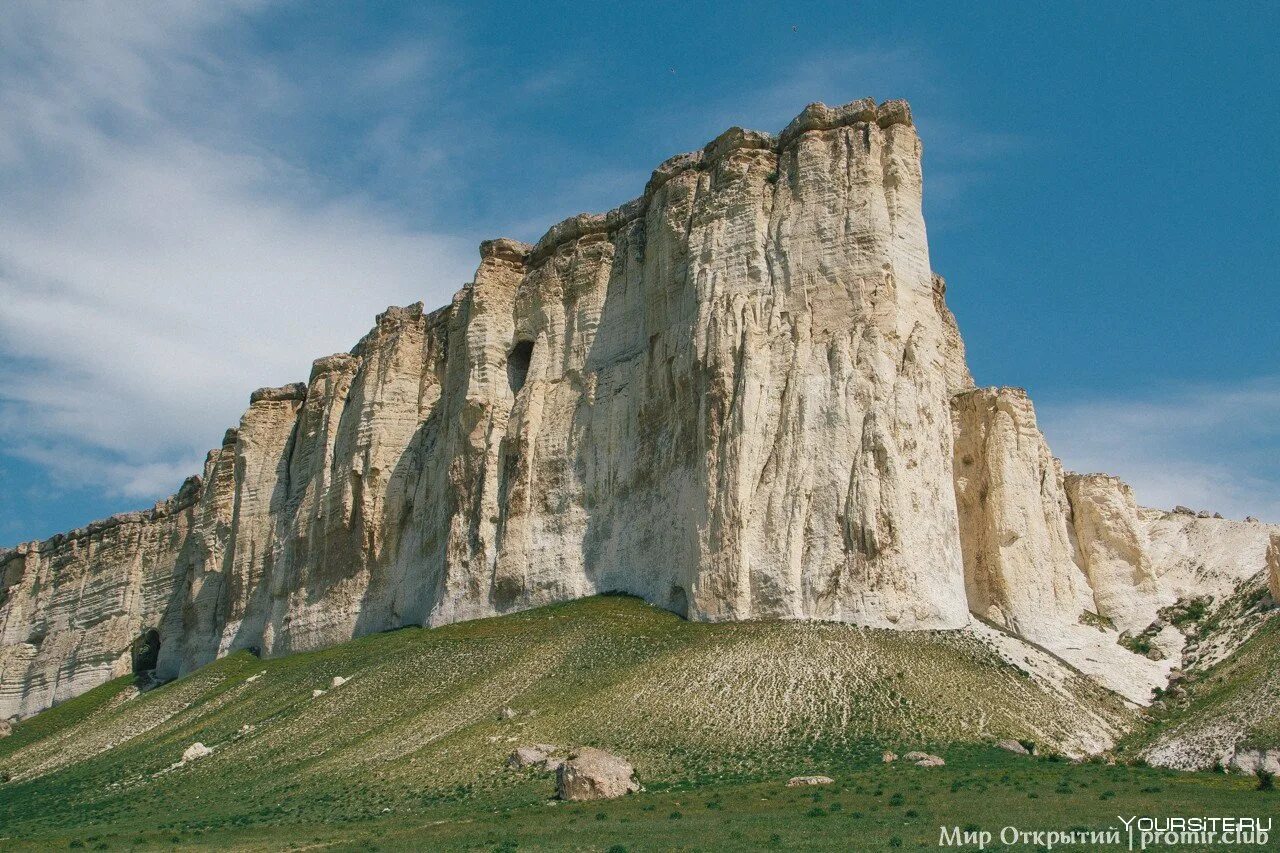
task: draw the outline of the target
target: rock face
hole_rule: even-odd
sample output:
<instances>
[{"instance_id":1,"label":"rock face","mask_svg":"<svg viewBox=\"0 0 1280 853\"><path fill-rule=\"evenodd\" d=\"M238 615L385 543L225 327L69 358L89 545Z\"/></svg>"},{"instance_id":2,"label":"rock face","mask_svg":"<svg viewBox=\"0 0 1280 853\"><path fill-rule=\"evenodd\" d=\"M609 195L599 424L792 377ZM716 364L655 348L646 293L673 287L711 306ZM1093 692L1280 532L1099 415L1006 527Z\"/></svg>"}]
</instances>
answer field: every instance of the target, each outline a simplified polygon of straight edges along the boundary
<instances>
[{"instance_id":1,"label":"rock face","mask_svg":"<svg viewBox=\"0 0 1280 853\"><path fill-rule=\"evenodd\" d=\"M585 746L574 753L557 768L557 796L562 800L580 801L617 798L640 790L640 784L635 780L633 767L624 760L605 751Z\"/></svg>"},{"instance_id":2,"label":"rock face","mask_svg":"<svg viewBox=\"0 0 1280 853\"><path fill-rule=\"evenodd\" d=\"M1280 602L1280 533L1273 533L1270 538L1266 556L1268 590L1273 602Z\"/></svg>"},{"instance_id":3,"label":"rock face","mask_svg":"<svg viewBox=\"0 0 1280 853\"><path fill-rule=\"evenodd\" d=\"M906 103L862 100L836 108L812 104L778 136L738 128L658 166L640 198L606 214L566 219L532 246L505 239L484 242L476 276L442 309L389 308L353 350L314 361L308 382L256 391L238 427L207 458L203 473L161 506L0 554L0 716L27 715L130 670L129 645L150 628L159 631L157 678L177 676L238 648L277 656L407 624L444 624L610 591L630 592L695 620L820 619L899 629L959 629L978 616L1034 641L1141 702L1172 665L1133 655L1115 642L1119 631L1144 629L1158 608L1192 592L1220 595L1263 566L1272 526L1141 510L1118 480L1065 475L1046 447L1025 392L973 388L943 279L931 270L921 204L921 146Z\"/></svg>"},{"instance_id":4,"label":"rock face","mask_svg":"<svg viewBox=\"0 0 1280 853\"><path fill-rule=\"evenodd\" d=\"M201 485L195 478L187 481L176 495L147 511L116 516L39 543L29 543L0 554L0 577L4 582L0 600L0 717L27 716L131 671L131 646L146 627L159 625L170 608L179 606L174 597L174 570L194 527Z\"/></svg>"}]
</instances>

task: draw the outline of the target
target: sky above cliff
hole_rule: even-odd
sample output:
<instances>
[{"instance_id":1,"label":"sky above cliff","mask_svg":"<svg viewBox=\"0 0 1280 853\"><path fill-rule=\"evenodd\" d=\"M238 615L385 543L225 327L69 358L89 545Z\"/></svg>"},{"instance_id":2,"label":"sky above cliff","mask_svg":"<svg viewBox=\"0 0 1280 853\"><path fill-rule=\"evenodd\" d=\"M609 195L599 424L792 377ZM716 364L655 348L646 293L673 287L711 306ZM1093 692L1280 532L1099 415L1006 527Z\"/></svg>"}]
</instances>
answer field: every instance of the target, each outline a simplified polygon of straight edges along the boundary
<instances>
[{"instance_id":1,"label":"sky above cliff","mask_svg":"<svg viewBox=\"0 0 1280 853\"><path fill-rule=\"evenodd\" d=\"M534 240L561 217L611 208L639 194L653 166L672 154L699 147L730 124L779 131L808 101L908 97L925 145L925 192L933 265L946 278L977 382L1028 387L1052 447L1070 469L1120 473L1148 505L1183 504L1280 521L1280 239L1280 118L1277 4L972 4L975 8L892 3L740 4L731 11L690 4L384 4L227 2L203 4L8 3L0 11L0 546L47 535L169 495L238 419L252 388L305 379L313 357L350 348L387 304L443 305L474 270L478 240L499 235Z\"/></svg>"}]
</instances>

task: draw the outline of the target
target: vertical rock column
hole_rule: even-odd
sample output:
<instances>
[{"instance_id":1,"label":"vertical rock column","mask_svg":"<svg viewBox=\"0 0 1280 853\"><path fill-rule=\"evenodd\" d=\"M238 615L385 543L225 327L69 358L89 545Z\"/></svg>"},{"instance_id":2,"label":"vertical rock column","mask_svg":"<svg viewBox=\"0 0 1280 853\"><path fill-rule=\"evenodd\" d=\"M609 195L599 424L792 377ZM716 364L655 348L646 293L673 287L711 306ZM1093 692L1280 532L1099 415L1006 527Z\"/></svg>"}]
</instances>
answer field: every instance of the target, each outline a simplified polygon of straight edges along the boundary
<instances>
[{"instance_id":1,"label":"vertical rock column","mask_svg":"<svg viewBox=\"0 0 1280 853\"><path fill-rule=\"evenodd\" d=\"M429 621L435 625L494 613L491 597L499 545L499 529L508 511L508 484L503 475L511 472L508 457L520 451L506 442L508 422L515 397L507 360L516 344L514 302L526 268L528 245L505 239L484 242L481 247L481 264L471 285L459 295L449 328L440 445L424 476L424 488L446 503L445 511L432 514L432 533L423 550L431 596ZM525 382L534 380L540 367L541 354L535 341L525 373Z\"/></svg>"},{"instance_id":2,"label":"vertical rock column","mask_svg":"<svg viewBox=\"0 0 1280 853\"><path fill-rule=\"evenodd\" d=\"M241 419L235 447L235 496L232 523L229 571L225 579L226 589L225 611L221 620L218 654L249 647L261 648L270 610L269 589L271 573L275 567L276 528L278 519L285 509L288 495L289 457L294 441L298 413L306 396L306 387L302 382L277 388L260 389L251 395L249 408Z\"/></svg>"},{"instance_id":3,"label":"vertical rock column","mask_svg":"<svg viewBox=\"0 0 1280 853\"><path fill-rule=\"evenodd\" d=\"M971 611L1027 638L1044 643L1061 634L1062 625L1076 625L1082 612L1093 607L1092 595L1081 567L1077 563L1070 528L1070 513L1061 466L1051 454L1037 425L1034 410L1024 390L1015 388L984 388L956 395L951 403L956 427L955 480L968 601Z\"/></svg>"},{"instance_id":4,"label":"vertical rock column","mask_svg":"<svg viewBox=\"0 0 1280 853\"><path fill-rule=\"evenodd\" d=\"M948 399L965 376L935 294L920 206L920 144L904 104L863 101L832 109L813 104L782 133L778 145L776 175L766 175L765 252L759 276L706 277L699 296L711 380L709 428L728 433L708 459L712 488L732 491L732 501L714 501L711 528L738 526L744 545L710 560L698 588L749 590L749 607L717 615L711 596L696 598L705 616L830 618L890 628L958 627L967 621L954 492L951 486L952 425L947 414Z\"/></svg>"},{"instance_id":5,"label":"vertical rock column","mask_svg":"<svg viewBox=\"0 0 1280 853\"><path fill-rule=\"evenodd\" d=\"M226 430L221 447L208 453L204 467L204 488L195 507L191 531L176 559L174 594L166 609L160 629L161 645L157 673L166 678L176 677L218 657L227 608L227 581L231 568L236 497L236 453L238 429Z\"/></svg>"}]
</instances>

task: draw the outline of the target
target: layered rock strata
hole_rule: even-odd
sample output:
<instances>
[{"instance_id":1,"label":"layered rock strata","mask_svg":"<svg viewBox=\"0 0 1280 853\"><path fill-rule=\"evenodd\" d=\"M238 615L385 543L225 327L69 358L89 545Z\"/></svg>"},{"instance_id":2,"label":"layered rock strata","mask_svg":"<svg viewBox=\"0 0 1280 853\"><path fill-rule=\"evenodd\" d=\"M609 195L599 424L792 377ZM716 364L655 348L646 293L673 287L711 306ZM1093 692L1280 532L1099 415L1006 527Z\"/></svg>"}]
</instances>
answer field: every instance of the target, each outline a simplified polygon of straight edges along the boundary
<instances>
[{"instance_id":1,"label":"layered rock strata","mask_svg":"<svg viewBox=\"0 0 1280 853\"><path fill-rule=\"evenodd\" d=\"M443 309L391 308L354 350L315 361L308 383L256 391L240 424L208 458L203 475L164 505L0 555L6 597L0 609L0 716L30 713L128 670L128 644L144 627L160 629L159 677L178 676L235 648L283 655L406 624L442 624L610 591L630 592L695 620L828 619L884 628L959 629L975 614L1052 651L1140 702L1169 668L1117 645L1118 632L1145 627L1159 606L1199 589L1219 595L1264 564L1268 527L1140 511L1118 480L1065 475L1045 444L1023 391L973 388L943 280L931 270L921 206L921 146L906 103L863 100L839 108L811 105L777 137L737 128L658 167L640 198L606 214L567 219L532 246L505 239L483 243L478 273Z\"/></svg>"}]
</instances>

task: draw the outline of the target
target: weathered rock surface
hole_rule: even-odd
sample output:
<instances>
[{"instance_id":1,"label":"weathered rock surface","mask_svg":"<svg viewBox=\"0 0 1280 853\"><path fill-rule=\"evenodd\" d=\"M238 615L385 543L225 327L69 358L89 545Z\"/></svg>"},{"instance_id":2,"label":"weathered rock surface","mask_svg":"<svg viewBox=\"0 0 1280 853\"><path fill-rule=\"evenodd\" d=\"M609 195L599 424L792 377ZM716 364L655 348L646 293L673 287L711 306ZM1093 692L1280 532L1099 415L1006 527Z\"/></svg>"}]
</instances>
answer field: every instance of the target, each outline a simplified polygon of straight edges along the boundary
<instances>
[{"instance_id":1,"label":"weathered rock surface","mask_svg":"<svg viewBox=\"0 0 1280 853\"><path fill-rule=\"evenodd\" d=\"M955 431L955 480L968 602L973 613L1041 646L1132 701L1146 705L1154 688L1164 686L1177 663L1185 640L1176 627L1158 623L1159 610L1191 598L1219 601L1264 567L1267 544L1276 527L1139 508L1129 487L1117 478L1101 474L1064 474L1040 433L1030 401L1022 389L990 388L961 392L951 400ZM1119 642L1122 636L1146 633L1160 660L1134 653Z\"/></svg>"},{"instance_id":2,"label":"weathered rock surface","mask_svg":"<svg viewBox=\"0 0 1280 853\"><path fill-rule=\"evenodd\" d=\"M212 750L200 742L195 742L188 747L183 753L181 760L182 763L186 763L206 757L212 754Z\"/></svg>"},{"instance_id":3,"label":"weathered rock surface","mask_svg":"<svg viewBox=\"0 0 1280 853\"><path fill-rule=\"evenodd\" d=\"M562 800L578 801L616 798L640 790L640 785L635 779L633 767L622 758L596 748L584 747L574 752L557 770L557 796Z\"/></svg>"},{"instance_id":4,"label":"weathered rock surface","mask_svg":"<svg viewBox=\"0 0 1280 853\"><path fill-rule=\"evenodd\" d=\"M445 308L389 308L353 350L314 361L308 381L254 392L242 420L178 494L160 505L0 554L0 716L28 715L130 670L129 644L148 628L159 629L158 679L180 675L235 649L280 656L407 624L437 624L504 613L607 591L627 591L695 620L820 619L899 629L954 629L969 623L969 611L1037 644L1141 703L1178 660L1151 661L1115 643L1119 630L1144 631L1160 608L1191 595L1222 596L1263 567L1275 527L1139 509L1119 480L1064 474L1044 443L1024 391L973 388L943 279L932 272L921 209L921 146L906 103L863 100L839 107L810 106L778 136L736 128L657 167L641 197L604 215L579 215L555 226L534 246L503 239L483 243L478 271Z\"/></svg>"},{"instance_id":5,"label":"weathered rock surface","mask_svg":"<svg viewBox=\"0 0 1280 853\"><path fill-rule=\"evenodd\" d=\"M174 571L194 526L201 483L193 477L172 497L148 511L115 516L42 542L25 544L0 555L0 578L4 584L0 602L0 717L26 716L81 693L105 681L131 672L130 646L146 626L157 626L176 603L174 593Z\"/></svg>"},{"instance_id":6,"label":"weathered rock surface","mask_svg":"<svg viewBox=\"0 0 1280 853\"><path fill-rule=\"evenodd\" d=\"M1017 754L1024 755L1030 755L1029 751L1020 741L1009 739L997 741L996 746L1001 749Z\"/></svg>"}]
</instances>

